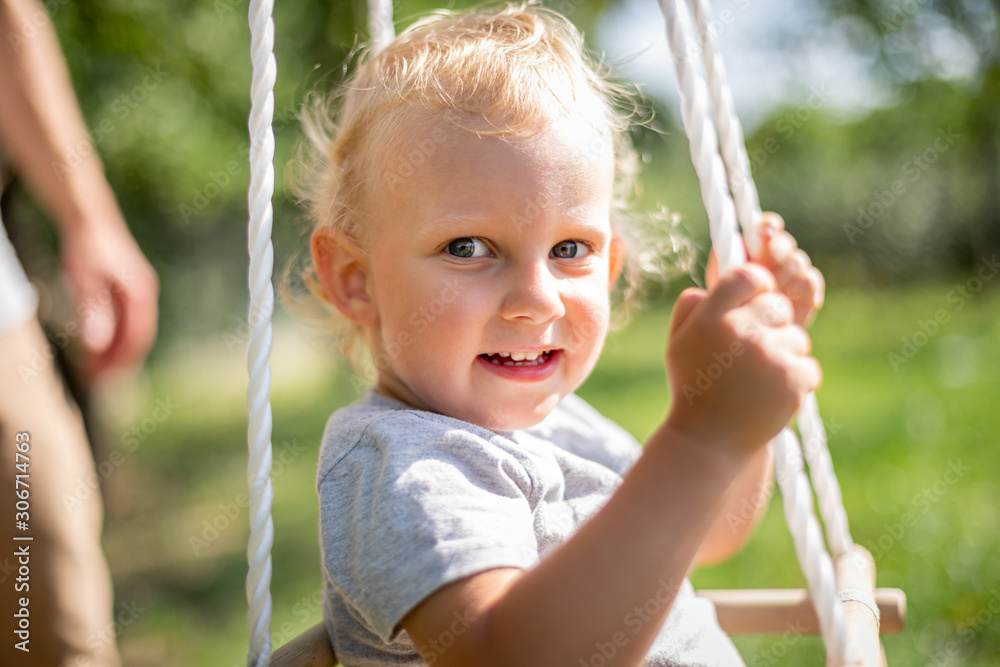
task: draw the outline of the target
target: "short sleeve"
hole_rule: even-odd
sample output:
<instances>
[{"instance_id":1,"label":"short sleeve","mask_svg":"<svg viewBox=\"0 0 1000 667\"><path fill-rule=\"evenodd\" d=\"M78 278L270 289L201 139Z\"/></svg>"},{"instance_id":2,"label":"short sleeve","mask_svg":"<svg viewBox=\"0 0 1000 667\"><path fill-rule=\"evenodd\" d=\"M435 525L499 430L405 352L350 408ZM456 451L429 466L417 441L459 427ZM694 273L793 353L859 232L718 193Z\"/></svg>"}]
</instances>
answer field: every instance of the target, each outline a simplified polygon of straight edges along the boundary
<instances>
[{"instance_id":1,"label":"short sleeve","mask_svg":"<svg viewBox=\"0 0 1000 667\"><path fill-rule=\"evenodd\" d=\"M481 436L411 411L399 411L368 423L353 444L319 481L320 508L324 570L328 582L357 617L385 641L391 641L399 631L398 623L418 603L441 586L474 573L500 567L529 567L537 561L537 547L530 502L531 480L521 464L486 432Z\"/></svg>"}]
</instances>

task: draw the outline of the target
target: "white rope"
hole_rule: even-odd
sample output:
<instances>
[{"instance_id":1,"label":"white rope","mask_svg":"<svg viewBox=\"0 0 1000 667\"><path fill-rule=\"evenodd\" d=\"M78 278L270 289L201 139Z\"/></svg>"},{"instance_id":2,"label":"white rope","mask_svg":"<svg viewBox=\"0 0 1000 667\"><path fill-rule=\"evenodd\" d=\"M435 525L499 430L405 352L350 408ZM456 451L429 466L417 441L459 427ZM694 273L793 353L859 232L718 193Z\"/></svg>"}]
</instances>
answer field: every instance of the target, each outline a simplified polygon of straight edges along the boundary
<instances>
[{"instance_id":1,"label":"white rope","mask_svg":"<svg viewBox=\"0 0 1000 667\"><path fill-rule=\"evenodd\" d=\"M723 154L739 222L750 257L759 257L760 241L757 226L761 213L758 195L753 179L741 124L736 113L723 61L717 47L717 33L711 22L711 11L708 0L691 0L701 46L702 58L710 91ZM815 397L811 392L799 411L797 422L802 438L805 457L809 464L809 474L816 492L828 542L833 556L839 556L847 552L853 543L850 535L839 483L834 472L825 434Z\"/></svg>"},{"instance_id":2,"label":"white rope","mask_svg":"<svg viewBox=\"0 0 1000 667\"><path fill-rule=\"evenodd\" d=\"M826 433L819 414L818 403L814 394L809 393L798 411L797 422L802 438L802 447L819 504L820 512L826 528L826 534L830 549L834 557L846 554L853 544L838 479L834 471L832 460L828 447Z\"/></svg>"},{"instance_id":3,"label":"white rope","mask_svg":"<svg viewBox=\"0 0 1000 667\"><path fill-rule=\"evenodd\" d=\"M794 433L786 428L768 444L775 461L775 476L782 494L784 512L799 562L811 595L828 655L828 664L837 665L854 664L853 647L848 644L845 615L837 591L833 562L825 547L820 527L814 511L812 490L802 462L802 450Z\"/></svg>"},{"instance_id":4,"label":"white rope","mask_svg":"<svg viewBox=\"0 0 1000 667\"><path fill-rule=\"evenodd\" d=\"M736 206L736 215L743 232L744 241L750 257L758 257L760 248L760 240L756 229L761 213L757 190L753 180L741 125L737 116L723 61L716 45L716 32L711 23L711 11L707 0L694 0L693 10L699 36L702 56L719 134L723 157L727 168L730 186Z\"/></svg>"},{"instance_id":5,"label":"white rope","mask_svg":"<svg viewBox=\"0 0 1000 667\"><path fill-rule=\"evenodd\" d=\"M689 147L692 161L702 187L702 198L709 220L711 241L716 253L721 274L746 262L746 255L737 233L735 212L726 182L725 168L718 151L718 139L712 119L707 115L708 91L703 77L697 69L698 61L687 54L698 52L698 45L691 37L692 31L688 23L689 18L680 0L659 0L667 23L667 35L674 57L674 62L681 95L682 122L689 141Z\"/></svg>"},{"instance_id":6,"label":"white rope","mask_svg":"<svg viewBox=\"0 0 1000 667\"><path fill-rule=\"evenodd\" d=\"M693 0L700 39L696 38L686 4L681 0L660 0L678 80L684 129L689 139L691 155L700 182L720 271L724 272L742 264L746 260L735 227L736 211L729 193L731 189L740 205L740 219L747 245L754 254L759 244L756 229L760 209L746 154L741 127L736 117L721 58L715 46L715 36L709 24L710 12L707 0ZM820 528L814 512L812 492L802 464L801 448L793 432L785 428L769 445L775 458L776 476L783 495L786 518L798 558L814 601L830 663L838 665L854 661L854 647L848 645L844 613L838 597L832 561L824 546ZM840 530L846 532L846 519L828 452L817 456L820 484L825 494L824 504ZM812 395L802 410L808 424L807 442L818 443L822 428ZM709 88L725 154L729 180L719 152L719 141L713 127L712 112L708 107ZM698 69L699 53L703 61L706 74ZM839 501L839 513L832 505Z\"/></svg>"},{"instance_id":7,"label":"white rope","mask_svg":"<svg viewBox=\"0 0 1000 667\"><path fill-rule=\"evenodd\" d=\"M392 0L368 0L368 27L371 39L371 54L375 55L383 50L394 38L393 11Z\"/></svg>"},{"instance_id":8,"label":"white rope","mask_svg":"<svg viewBox=\"0 0 1000 667\"><path fill-rule=\"evenodd\" d=\"M276 66L273 50L274 43L273 0L251 0L249 10L252 67L251 108L249 120L251 169L248 202L250 213L248 235L250 302L248 320L252 328L248 353L248 438L249 460L247 476L250 493L250 537L247 551L249 568L246 585L250 644L247 660L248 667L266 667L270 664L271 644L270 628L272 607L270 591L273 532L271 513L273 494L270 477L272 461L271 437L272 419L269 399L271 379L269 360L272 346L271 320L274 303L274 294L271 282L273 263L271 236L273 215L271 202L274 186L273 90L276 77Z\"/></svg>"}]
</instances>

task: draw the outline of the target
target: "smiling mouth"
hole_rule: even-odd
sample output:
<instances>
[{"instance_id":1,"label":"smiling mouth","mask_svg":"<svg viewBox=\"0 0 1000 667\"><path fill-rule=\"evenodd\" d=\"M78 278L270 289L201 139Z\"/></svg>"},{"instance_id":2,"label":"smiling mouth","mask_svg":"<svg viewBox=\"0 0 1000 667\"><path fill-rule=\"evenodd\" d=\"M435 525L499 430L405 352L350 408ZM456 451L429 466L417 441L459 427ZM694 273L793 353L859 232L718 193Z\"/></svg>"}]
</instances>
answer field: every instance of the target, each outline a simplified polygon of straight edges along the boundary
<instances>
[{"instance_id":1,"label":"smiling mouth","mask_svg":"<svg viewBox=\"0 0 1000 667\"><path fill-rule=\"evenodd\" d=\"M529 367L540 366L546 363L553 356L554 350L546 350L541 352L521 353L507 353L505 352L479 355L480 357L494 365L513 367Z\"/></svg>"}]
</instances>

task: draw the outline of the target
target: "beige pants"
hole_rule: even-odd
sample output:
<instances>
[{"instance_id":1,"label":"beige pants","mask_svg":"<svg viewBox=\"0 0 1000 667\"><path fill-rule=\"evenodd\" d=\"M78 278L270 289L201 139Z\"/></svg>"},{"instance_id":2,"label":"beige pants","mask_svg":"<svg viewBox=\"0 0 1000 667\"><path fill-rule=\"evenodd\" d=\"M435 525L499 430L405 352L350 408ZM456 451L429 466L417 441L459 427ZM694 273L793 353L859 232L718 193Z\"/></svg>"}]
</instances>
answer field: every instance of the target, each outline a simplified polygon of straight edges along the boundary
<instances>
[{"instance_id":1,"label":"beige pants","mask_svg":"<svg viewBox=\"0 0 1000 667\"><path fill-rule=\"evenodd\" d=\"M102 511L100 496L94 492L82 500L72 495L79 482L94 474L94 463L77 406L69 398L49 356L49 346L35 318L28 323L0 337L0 666L116 667L121 664L113 638L113 596L109 569L100 546ZM19 650L18 644L31 650Z\"/></svg>"}]
</instances>

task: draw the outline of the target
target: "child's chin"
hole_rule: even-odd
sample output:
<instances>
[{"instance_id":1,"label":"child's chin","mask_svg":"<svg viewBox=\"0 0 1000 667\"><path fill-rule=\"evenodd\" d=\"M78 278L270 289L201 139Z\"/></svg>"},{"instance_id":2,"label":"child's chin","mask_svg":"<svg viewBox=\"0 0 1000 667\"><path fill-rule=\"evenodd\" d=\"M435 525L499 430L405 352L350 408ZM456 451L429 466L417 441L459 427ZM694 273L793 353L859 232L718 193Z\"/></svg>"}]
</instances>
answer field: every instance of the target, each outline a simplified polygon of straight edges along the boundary
<instances>
[{"instance_id":1,"label":"child's chin","mask_svg":"<svg viewBox=\"0 0 1000 667\"><path fill-rule=\"evenodd\" d=\"M520 406L504 408L493 407L489 409L474 422L490 431L513 431L531 428L542 422L557 405L559 397L554 397L534 406Z\"/></svg>"}]
</instances>

